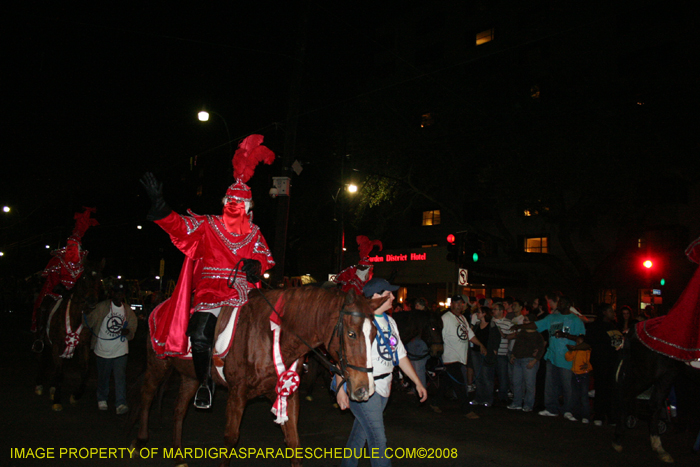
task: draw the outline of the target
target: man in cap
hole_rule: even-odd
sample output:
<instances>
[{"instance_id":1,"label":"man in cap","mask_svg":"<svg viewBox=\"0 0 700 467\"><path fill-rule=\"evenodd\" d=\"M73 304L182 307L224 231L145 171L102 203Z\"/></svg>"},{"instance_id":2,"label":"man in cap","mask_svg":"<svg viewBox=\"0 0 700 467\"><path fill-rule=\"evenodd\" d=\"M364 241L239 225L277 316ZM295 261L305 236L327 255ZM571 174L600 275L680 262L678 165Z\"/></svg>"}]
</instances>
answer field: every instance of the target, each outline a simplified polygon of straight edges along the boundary
<instances>
[{"instance_id":1,"label":"man in cap","mask_svg":"<svg viewBox=\"0 0 700 467\"><path fill-rule=\"evenodd\" d=\"M468 418L479 418L470 408L462 368L466 368L468 357L469 341L479 346L482 355L486 355L486 348L475 336L470 325L464 315L466 304L463 296L458 294L452 297L450 308L442 317L443 323L442 333L444 345L443 361L445 365L448 376L447 380L456 394L462 410Z\"/></svg>"},{"instance_id":2,"label":"man in cap","mask_svg":"<svg viewBox=\"0 0 700 467\"><path fill-rule=\"evenodd\" d=\"M151 326L153 347L159 357L186 356L188 346L188 335L196 375L201 384L195 396L194 407L205 409L211 407L213 386L211 377L212 349L217 319L223 307L232 307L235 314L247 301L249 290L260 281L259 276L274 265L271 253L257 225L252 222L252 203L251 190L246 184L258 162L273 163L274 153L261 144L264 138L260 135L251 135L243 140L234 154L233 162L235 183L229 187L223 200L223 211L221 215L196 215L190 211L190 216L183 216L174 212L164 201L161 185L150 172L141 180L153 204L147 218L154 221L169 234L172 241L186 256L179 280L172 297L164 302L153 312L151 319L160 319L158 326Z\"/></svg>"}]
</instances>

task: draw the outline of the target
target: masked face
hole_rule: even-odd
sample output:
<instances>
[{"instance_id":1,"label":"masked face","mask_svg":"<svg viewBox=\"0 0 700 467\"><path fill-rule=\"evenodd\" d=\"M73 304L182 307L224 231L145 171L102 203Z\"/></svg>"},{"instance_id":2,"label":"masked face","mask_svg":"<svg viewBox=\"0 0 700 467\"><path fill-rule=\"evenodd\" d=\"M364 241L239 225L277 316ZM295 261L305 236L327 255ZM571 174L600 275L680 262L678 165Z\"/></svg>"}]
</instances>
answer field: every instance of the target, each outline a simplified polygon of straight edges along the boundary
<instances>
[{"instance_id":1,"label":"masked face","mask_svg":"<svg viewBox=\"0 0 700 467\"><path fill-rule=\"evenodd\" d=\"M67 261L74 263L80 263L80 249L77 243L71 240L69 240L66 247L66 252L65 257Z\"/></svg>"},{"instance_id":2,"label":"masked face","mask_svg":"<svg viewBox=\"0 0 700 467\"><path fill-rule=\"evenodd\" d=\"M222 215L224 224L228 232L238 235L250 233L249 218L246 212L246 207L244 202L232 201L224 205Z\"/></svg>"}]
</instances>

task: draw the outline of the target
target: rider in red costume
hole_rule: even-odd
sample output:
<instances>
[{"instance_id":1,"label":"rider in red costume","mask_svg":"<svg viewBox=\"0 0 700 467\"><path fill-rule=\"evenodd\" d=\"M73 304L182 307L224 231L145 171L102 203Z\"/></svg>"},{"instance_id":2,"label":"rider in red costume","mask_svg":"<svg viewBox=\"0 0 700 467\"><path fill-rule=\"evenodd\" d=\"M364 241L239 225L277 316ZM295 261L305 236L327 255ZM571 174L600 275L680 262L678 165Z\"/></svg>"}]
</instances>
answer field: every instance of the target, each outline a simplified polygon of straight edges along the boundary
<instances>
[{"instance_id":1,"label":"rider in red costume","mask_svg":"<svg viewBox=\"0 0 700 467\"><path fill-rule=\"evenodd\" d=\"M83 264L88 252L81 249L81 240L87 229L91 226L99 225L98 221L90 217L97 209L84 207L84 212L73 215L76 221L74 229L67 241L66 247L52 251L53 258L49 261L42 274L46 279L33 307L31 332L37 332L37 341L41 341L41 334L45 327L46 312L54 302L60 299L73 288L84 269ZM46 298L50 299L44 303Z\"/></svg>"},{"instance_id":2,"label":"rider in red costume","mask_svg":"<svg viewBox=\"0 0 700 467\"><path fill-rule=\"evenodd\" d=\"M252 223L252 201L250 188L245 184L253 174L255 165L261 161L271 165L275 154L262 144L262 135L251 135L240 143L233 159L235 183L229 187L223 200L223 215L196 215L189 210L189 216L180 215L169 209L162 196L162 184L149 173L141 180L153 204L147 218L154 221L169 234L173 244L185 254L185 261L172 297L161 304L152 314L151 336L154 349L159 357L187 355L189 337L195 372L201 384L195 396L194 407L207 409L211 406L213 386L211 375L212 351L216 322L223 306L241 307L247 302L249 290L259 283L259 276L274 265L273 258L258 226Z\"/></svg>"},{"instance_id":3,"label":"rider in red costume","mask_svg":"<svg viewBox=\"0 0 700 467\"><path fill-rule=\"evenodd\" d=\"M362 235L355 237L359 247L360 260L358 264L349 267L340 272L333 280L337 283L341 285L341 289L346 292L353 288L357 295L362 295L364 286L373 276L373 268L372 264L369 260L369 256L374 246L378 246L380 252L382 249L382 243L378 240L371 241L368 237Z\"/></svg>"}]
</instances>

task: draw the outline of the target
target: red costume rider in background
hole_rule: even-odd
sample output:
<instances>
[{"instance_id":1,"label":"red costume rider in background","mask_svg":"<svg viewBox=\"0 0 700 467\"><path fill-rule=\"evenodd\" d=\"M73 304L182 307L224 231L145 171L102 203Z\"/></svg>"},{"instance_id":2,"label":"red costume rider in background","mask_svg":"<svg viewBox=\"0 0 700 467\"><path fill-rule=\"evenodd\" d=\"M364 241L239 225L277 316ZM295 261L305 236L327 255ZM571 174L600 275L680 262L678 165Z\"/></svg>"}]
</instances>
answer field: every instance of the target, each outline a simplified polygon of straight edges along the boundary
<instances>
[{"instance_id":1,"label":"red costume rider in background","mask_svg":"<svg viewBox=\"0 0 700 467\"><path fill-rule=\"evenodd\" d=\"M183 356L188 353L188 335L196 374L201 384L195 396L194 407L206 409L211 406L214 386L211 377L212 351L216 323L222 307L240 308L247 302L249 290L259 281L259 276L274 265L271 253L257 225L253 224L251 209L252 201L250 188L246 184L258 162L272 163L275 157L273 152L261 144L263 139L262 135L251 135L242 141L234 155L233 162L235 183L229 187L223 200L223 215L196 215L189 210L189 216L179 215L170 209L163 199L162 186L149 172L141 180L153 204L147 218L154 221L169 234L174 245L184 253L186 257L173 296L161 304L152 314L151 337L155 352L160 357Z\"/></svg>"},{"instance_id":2,"label":"red costume rider in background","mask_svg":"<svg viewBox=\"0 0 700 467\"><path fill-rule=\"evenodd\" d=\"M52 251L53 258L49 261L42 274L46 279L33 307L31 331L37 333L37 341L41 341L41 334L45 328L46 312L51 306L73 288L84 269L83 263L89 252L81 250L81 240L87 229L91 226L99 225L98 221L90 217L97 209L84 207L83 213L75 213L74 218L76 222L73 232L67 240L66 247Z\"/></svg>"},{"instance_id":3,"label":"red costume rider in background","mask_svg":"<svg viewBox=\"0 0 700 467\"><path fill-rule=\"evenodd\" d=\"M374 246L378 246L380 252L382 249L382 243L378 240L371 241L368 237L362 235L355 237L359 247L360 260L358 265L351 266L343 270L334 278L334 282L340 284L343 291L346 292L353 288L358 296L362 295L364 286L373 276L373 268L372 264L369 260L369 256Z\"/></svg>"}]
</instances>

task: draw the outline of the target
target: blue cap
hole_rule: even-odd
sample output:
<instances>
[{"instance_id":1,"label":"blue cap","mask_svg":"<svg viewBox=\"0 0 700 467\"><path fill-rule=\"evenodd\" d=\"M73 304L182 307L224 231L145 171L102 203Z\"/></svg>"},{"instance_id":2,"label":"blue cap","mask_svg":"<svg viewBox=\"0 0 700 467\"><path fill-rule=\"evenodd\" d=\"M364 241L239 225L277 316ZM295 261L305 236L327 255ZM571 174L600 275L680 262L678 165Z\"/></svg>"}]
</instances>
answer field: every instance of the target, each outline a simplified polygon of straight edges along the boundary
<instances>
[{"instance_id":1,"label":"blue cap","mask_svg":"<svg viewBox=\"0 0 700 467\"><path fill-rule=\"evenodd\" d=\"M364 295L368 298L372 297L376 293L381 294L385 291L391 291L393 292L399 289L399 286L390 284L388 281L382 278L373 278L364 285L363 291Z\"/></svg>"}]
</instances>

